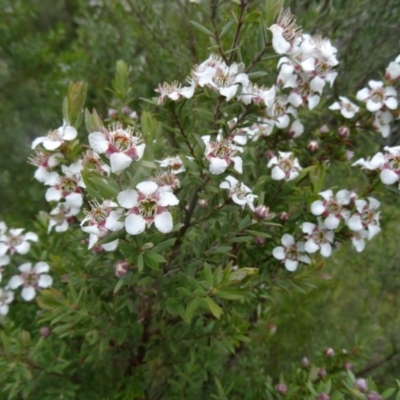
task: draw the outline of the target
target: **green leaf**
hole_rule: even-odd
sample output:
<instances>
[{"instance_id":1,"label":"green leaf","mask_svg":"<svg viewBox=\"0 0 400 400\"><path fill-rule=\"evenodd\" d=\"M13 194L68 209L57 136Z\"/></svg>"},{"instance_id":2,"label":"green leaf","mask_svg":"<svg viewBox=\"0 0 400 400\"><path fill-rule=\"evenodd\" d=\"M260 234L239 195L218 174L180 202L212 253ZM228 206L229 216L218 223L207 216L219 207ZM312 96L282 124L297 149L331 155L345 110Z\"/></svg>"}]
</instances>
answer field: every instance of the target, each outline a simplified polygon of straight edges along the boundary
<instances>
[{"instance_id":1,"label":"green leaf","mask_svg":"<svg viewBox=\"0 0 400 400\"><path fill-rule=\"evenodd\" d=\"M396 390L395 388L388 388L388 389L384 391L381 395L382 398L385 399L391 396Z\"/></svg>"},{"instance_id":2,"label":"green leaf","mask_svg":"<svg viewBox=\"0 0 400 400\"><path fill-rule=\"evenodd\" d=\"M213 36L213 33L208 29L202 25L197 22L193 21L190 21L191 24L200 32L205 34L209 36Z\"/></svg>"},{"instance_id":3,"label":"green leaf","mask_svg":"<svg viewBox=\"0 0 400 400\"><path fill-rule=\"evenodd\" d=\"M139 254L137 261L138 265L138 271L141 272L143 271L144 267L143 255Z\"/></svg>"},{"instance_id":4,"label":"green leaf","mask_svg":"<svg viewBox=\"0 0 400 400\"><path fill-rule=\"evenodd\" d=\"M141 129L144 139L145 143L150 144L152 143L156 136L157 129L158 123L151 113L147 111L143 111L142 113L140 123L141 121Z\"/></svg>"},{"instance_id":5,"label":"green leaf","mask_svg":"<svg viewBox=\"0 0 400 400\"><path fill-rule=\"evenodd\" d=\"M268 72L264 71L255 71L257 72L252 72L248 74L249 78L254 79L260 78L265 76L268 75Z\"/></svg>"},{"instance_id":6,"label":"green leaf","mask_svg":"<svg viewBox=\"0 0 400 400\"><path fill-rule=\"evenodd\" d=\"M114 295L121 289L124 284L125 281L123 279L119 279L117 283L114 288L113 293Z\"/></svg>"},{"instance_id":7,"label":"green leaf","mask_svg":"<svg viewBox=\"0 0 400 400\"><path fill-rule=\"evenodd\" d=\"M204 266L204 275L207 282L210 286L211 287L213 287L214 283L213 275L211 267L209 264L205 263Z\"/></svg>"},{"instance_id":8,"label":"green leaf","mask_svg":"<svg viewBox=\"0 0 400 400\"><path fill-rule=\"evenodd\" d=\"M218 319L220 319L220 318L223 313L223 311L221 307L217 304L209 297L206 297L205 300L212 314Z\"/></svg>"}]
</instances>

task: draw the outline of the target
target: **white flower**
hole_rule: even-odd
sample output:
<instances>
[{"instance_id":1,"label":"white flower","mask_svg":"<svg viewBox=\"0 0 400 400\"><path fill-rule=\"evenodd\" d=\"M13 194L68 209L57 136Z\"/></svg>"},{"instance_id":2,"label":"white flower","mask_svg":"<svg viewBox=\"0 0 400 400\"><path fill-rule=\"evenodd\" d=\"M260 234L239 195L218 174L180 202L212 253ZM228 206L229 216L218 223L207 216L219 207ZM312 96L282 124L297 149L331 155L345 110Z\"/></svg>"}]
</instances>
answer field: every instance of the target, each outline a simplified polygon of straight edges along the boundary
<instances>
[{"instance_id":1,"label":"white flower","mask_svg":"<svg viewBox=\"0 0 400 400\"><path fill-rule=\"evenodd\" d=\"M371 89L365 88L358 91L356 96L357 100L366 102L366 108L371 112L375 112L382 109L385 106L392 110L396 109L398 104L397 99L397 90L393 87L384 87L382 81L369 80L368 84Z\"/></svg>"},{"instance_id":2,"label":"white flower","mask_svg":"<svg viewBox=\"0 0 400 400\"><path fill-rule=\"evenodd\" d=\"M281 260L285 263L285 268L290 271L295 271L297 268L300 261L309 264L310 260L308 256L304 254L305 248L305 243L301 242L296 243L294 237L289 234L284 234L281 239L282 246L275 247L272 254L276 259Z\"/></svg>"},{"instance_id":3,"label":"white flower","mask_svg":"<svg viewBox=\"0 0 400 400\"><path fill-rule=\"evenodd\" d=\"M205 156L210 163L209 168L211 174L218 175L224 172L232 161L234 164L234 168L238 173L242 173L242 161L241 157L235 155L238 151L241 152L243 151L242 147L233 144L231 138L224 138L220 135L217 136L217 141L215 142L211 141L210 135L206 135L201 137L206 145L205 152Z\"/></svg>"},{"instance_id":4,"label":"white flower","mask_svg":"<svg viewBox=\"0 0 400 400\"><path fill-rule=\"evenodd\" d=\"M219 188L228 189L229 191L229 195L235 203L243 207L247 204L250 208L250 209L254 211L254 199L259 196L252 194L251 189L231 176L227 176L224 181L220 184Z\"/></svg>"},{"instance_id":5,"label":"white flower","mask_svg":"<svg viewBox=\"0 0 400 400\"><path fill-rule=\"evenodd\" d=\"M40 143L47 150L53 151L61 146L65 141L69 141L74 140L77 136L77 130L73 127L69 125L64 120L63 126L59 127L57 130L49 131L48 135L43 137L39 137L34 140L32 144L32 149L35 149Z\"/></svg>"},{"instance_id":6,"label":"white flower","mask_svg":"<svg viewBox=\"0 0 400 400\"><path fill-rule=\"evenodd\" d=\"M36 294L36 290L40 290L40 288L46 288L52 286L53 280L51 276L44 273L49 271L49 265L44 262L37 262L32 269L32 263L28 263L22 264L19 268L21 274L13 276L10 280L8 284L9 288L14 290L23 284L21 295L24 300L29 301L33 299Z\"/></svg>"},{"instance_id":7,"label":"white flower","mask_svg":"<svg viewBox=\"0 0 400 400\"><path fill-rule=\"evenodd\" d=\"M332 190L327 190L319 193L323 197L323 201L319 200L313 202L311 206L311 210L312 214L317 216L321 215L325 218L324 222L326 227L331 230L336 229L339 225L341 218L347 220L350 214L350 212L343 207L350 203L350 192L347 190L339 190L334 198Z\"/></svg>"},{"instance_id":8,"label":"white flower","mask_svg":"<svg viewBox=\"0 0 400 400\"><path fill-rule=\"evenodd\" d=\"M81 223L81 229L85 232L90 234L89 246L89 250L95 245L99 238L105 237L108 233L120 230L124 227L124 223L118 220L122 214L122 209L113 210L119 205L116 203L105 199L101 204L95 200L91 202L91 211L85 211L85 217ZM103 243L102 247L108 251L107 249L108 242L105 246ZM117 240L115 245L115 249L118 244Z\"/></svg>"},{"instance_id":9,"label":"white flower","mask_svg":"<svg viewBox=\"0 0 400 400\"><path fill-rule=\"evenodd\" d=\"M178 154L177 156L171 157L167 157L166 159L159 161L157 161L160 165L161 168L168 168L169 171L174 174L178 174L183 172L185 171L185 167L182 160Z\"/></svg>"},{"instance_id":10,"label":"white flower","mask_svg":"<svg viewBox=\"0 0 400 400\"><path fill-rule=\"evenodd\" d=\"M173 222L171 214L167 211L166 207L176 205L180 202L173 193L166 191L161 191L156 183L151 181L145 181L136 185L137 190L128 189L118 194L118 201L121 206L128 209L127 216L125 220L125 228L128 233L135 235L142 233L146 226L149 227L154 223L157 229L163 233L167 233L171 231L173 227Z\"/></svg>"},{"instance_id":11,"label":"white flower","mask_svg":"<svg viewBox=\"0 0 400 400\"><path fill-rule=\"evenodd\" d=\"M72 217L76 215L80 212L80 208L77 208L70 204L70 198L67 198L65 202L59 203L57 205L50 213L51 216L49 221L48 230L49 234L54 226L56 232L65 232L68 228L70 223L73 219Z\"/></svg>"},{"instance_id":12,"label":"white flower","mask_svg":"<svg viewBox=\"0 0 400 400\"><path fill-rule=\"evenodd\" d=\"M100 173L100 174L109 176L111 171L111 168L107 165L103 163L100 157L97 153L92 150L88 149L83 157L81 162L82 166L82 170L85 166L91 167L90 168L95 170Z\"/></svg>"},{"instance_id":13,"label":"white flower","mask_svg":"<svg viewBox=\"0 0 400 400\"><path fill-rule=\"evenodd\" d=\"M293 53L298 45L300 44L301 38L301 27L297 26L296 21L293 15L291 14L290 9L282 9L279 14L277 18L276 23L269 28L273 35L272 44L274 49L277 54L286 54Z\"/></svg>"},{"instance_id":14,"label":"white flower","mask_svg":"<svg viewBox=\"0 0 400 400\"><path fill-rule=\"evenodd\" d=\"M9 309L9 305L14 299L14 292L1 288L0 289L0 315L5 315L8 313Z\"/></svg>"},{"instance_id":15,"label":"white flower","mask_svg":"<svg viewBox=\"0 0 400 400\"><path fill-rule=\"evenodd\" d=\"M364 229L368 229L368 240L372 239L376 234L380 232L379 221L380 212L375 211L380 207L380 202L372 197L368 197L369 205L366 200L361 199L355 201L357 212L351 216L347 223L349 228L353 231L357 232Z\"/></svg>"},{"instance_id":16,"label":"white flower","mask_svg":"<svg viewBox=\"0 0 400 400\"><path fill-rule=\"evenodd\" d=\"M59 165L61 160L65 157L60 153L51 153L40 151L36 151L36 155L28 158L28 162L34 166L38 167L34 175L35 179L42 183L46 184L50 181L54 179L55 175L55 172L50 172L51 169Z\"/></svg>"},{"instance_id":17,"label":"white flower","mask_svg":"<svg viewBox=\"0 0 400 400\"><path fill-rule=\"evenodd\" d=\"M272 179L277 180L283 180L290 181L296 178L299 174L302 169L299 163L297 158L295 158L292 152L279 152L279 156L274 156L269 162L267 166L270 168L274 165L271 173Z\"/></svg>"},{"instance_id":18,"label":"white flower","mask_svg":"<svg viewBox=\"0 0 400 400\"><path fill-rule=\"evenodd\" d=\"M108 130L104 128L102 132L94 132L89 135L89 144L94 151L99 154L104 154L110 159L111 171L114 173L120 172L129 166L134 161L139 161L142 157L145 149L145 145L142 141L140 135L135 135L134 128L130 127L124 128L119 124L113 124Z\"/></svg>"},{"instance_id":19,"label":"white flower","mask_svg":"<svg viewBox=\"0 0 400 400\"><path fill-rule=\"evenodd\" d=\"M387 79L392 80L396 80L399 76L400 78L400 54L395 60L394 62L390 62L390 63L386 70L385 77Z\"/></svg>"},{"instance_id":20,"label":"white flower","mask_svg":"<svg viewBox=\"0 0 400 400\"><path fill-rule=\"evenodd\" d=\"M391 131L390 123L391 123L393 119L393 115L392 114L389 110L384 110L386 111L377 111L377 112L373 114L373 120L372 125L375 130L380 132L384 138L385 138L389 136Z\"/></svg>"},{"instance_id":21,"label":"white flower","mask_svg":"<svg viewBox=\"0 0 400 400\"><path fill-rule=\"evenodd\" d=\"M158 103L159 105L163 104L166 98L168 98L174 101L180 101L183 97L187 99L193 97L195 89L195 83L190 81L191 85L187 87L182 87L180 83L174 81L171 85L165 82L159 85L157 89L154 90L159 94Z\"/></svg>"},{"instance_id":22,"label":"white flower","mask_svg":"<svg viewBox=\"0 0 400 400\"><path fill-rule=\"evenodd\" d=\"M318 249L323 257L329 257L332 252L332 245L334 238L334 233L332 230L328 230L323 222L318 217L318 225L313 224L305 221L302 225L302 231L307 234L305 237L307 240L305 244L305 251L309 253L315 253Z\"/></svg>"},{"instance_id":23,"label":"white flower","mask_svg":"<svg viewBox=\"0 0 400 400\"><path fill-rule=\"evenodd\" d=\"M344 118L350 119L354 117L357 112L359 111L359 107L353 103L347 98L342 96L339 96L340 101L338 102L333 103L329 108L331 110L340 110L340 111Z\"/></svg>"},{"instance_id":24,"label":"white flower","mask_svg":"<svg viewBox=\"0 0 400 400\"><path fill-rule=\"evenodd\" d=\"M351 241L353 245L357 252L362 252L365 248L365 240L368 236L368 231L367 231L363 229L357 232L352 232L351 235Z\"/></svg>"},{"instance_id":25,"label":"white flower","mask_svg":"<svg viewBox=\"0 0 400 400\"><path fill-rule=\"evenodd\" d=\"M293 121L289 129L289 133L292 138L297 138L301 136L304 132L304 127L302 123L299 119L297 119Z\"/></svg>"},{"instance_id":26,"label":"white flower","mask_svg":"<svg viewBox=\"0 0 400 400\"><path fill-rule=\"evenodd\" d=\"M4 256L8 252L12 255L16 252L19 254L27 254L29 251L31 246L30 241L37 242L39 237L34 233L30 232L23 234L24 229L20 228L21 229L9 229L7 233L0 235L0 256Z\"/></svg>"},{"instance_id":27,"label":"white flower","mask_svg":"<svg viewBox=\"0 0 400 400\"><path fill-rule=\"evenodd\" d=\"M255 104L264 104L267 109L271 107L275 99L276 91L275 87L273 86L269 89L264 87L260 87L256 84L251 83L253 82L248 82L247 86L243 86L242 92L237 99L247 105L252 102Z\"/></svg>"}]
</instances>

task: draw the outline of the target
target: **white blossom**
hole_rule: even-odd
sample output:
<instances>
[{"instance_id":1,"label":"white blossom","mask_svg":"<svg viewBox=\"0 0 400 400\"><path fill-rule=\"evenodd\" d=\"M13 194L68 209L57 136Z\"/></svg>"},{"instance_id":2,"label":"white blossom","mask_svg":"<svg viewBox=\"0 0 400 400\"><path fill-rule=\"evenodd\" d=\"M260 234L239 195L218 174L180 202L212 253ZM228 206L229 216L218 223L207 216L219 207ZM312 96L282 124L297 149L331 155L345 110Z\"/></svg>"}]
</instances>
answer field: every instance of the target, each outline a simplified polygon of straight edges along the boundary
<instances>
[{"instance_id":1,"label":"white blossom","mask_svg":"<svg viewBox=\"0 0 400 400\"><path fill-rule=\"evenodd\" d=\"M254 211L254 199L259 196L253 194L250 188L240 182L235 178L231 176L227 176L224 181L220 184L219 188L228 189L229 191L229 195L235 203L243 207L247 204L250 209Z\"/></svg>"},{"instance_id":2,"label":"white blossom","mask_svg":"<svg viewBox=\"0 0 400 400\"><path fill-rule=\"evenodd\" d=\"M360 199L355 201L356 211L349 219L347 223L348 227L353 231L357 232L366 229L368 230L368 240L372 239L376 234L380 232L379 220L380 212L376 212L380 205L380 202L372 197L368 197L368 203L365 199Z\"/></svg>"},{"instance_id":3,"label":"white blossom","mask_svg":"<svg viewBox=\"0 0 400 400\"><path fill-rule=\"evenodd\" d=\"M23 286L21 293L22 298L27 301L31 300L36 296L36 291L42 288L46 288L52 286L53 280L51 276L45 273L49 271L50 268L48 264L44 262L37 262L32 269L32 263L27 263L23 264L19 267L20 275L14 275L10 280L8 284L9 288L13 290L21 286Z\"/></svg>"},{"instance_id":4,"label":"white blossom","mask_svg":"<svg viewBox=\"0 0 400 400\"><path fill-rule=\"evenodd\" d=\"M14 293L13 291L2 288L0 288L0 315L4 315L3 316L7 314L9 310L9 305L14 299Z\"/></svg>"},{"instance_id":5,"label":"white blossom","mask_svg":"<svg viewBox=\"0 0 400 400\"><path fill-rule=\"evenodd\" d=\"M364 101L366 104L366 108L371 112L375 112L381 110L384 106L392 110L396 109L398 104L397 99L397 92L395 88L390 86L388 87L384 87L384 83L381 81L370 80L368 84L370 88L364 88L357 92L356 98L360 101Z\"/></svg>"},{"instance_id":6,"label":"white blossom","mask_svg":"<svg viewBox=\"0 0 400 400\"><path fill-rule=\"evenodd\" d=\"M319 250L323 257L329 257L332 252L332 244L334 240L334 232L326 227L323 221L318 217L318 225L311 223L305 221L302 225L302 231L306 234L305 239L307 240L305 244L305 251L309 253L314 253Z\"/></svg>"},{"instance_id":7,"label":"white blossom","mask_svg":"<svg viewBox=\"0 0 400 400\"><path fill-rule=\"evenodd\" d=\"M37 242L38 238L37 234L32 232L23 233L24 229L20 228L18 229L10 229L5 233L0 236L0 256L4 256L7 252L12 255L15 253L22 254L27 254L29 251L31 246L31 242Z\"/></svg>"},{"instance_id":8,"label":"white blossom","mask_svg":"<svg viewBox=\"0 0 400 400\"><path fill-rule=\"evenodd\" d=\"M296 178L299 174L302 169L297 159L292 152L282 152L278 151L279 155L272 158L267 165L270 169L270 167L274 166L271 173L272 179L277 180L283 180L290 181Z\"/></svg>"},{"instance_id":9,"label":"white blossom","mask_svg":"<svg viewBox=\"0 0 400 400\"><path fill-rule=\"evenodd\" d=\"M343 96L339 96L340 101L338 102L333 103L329 108L331 110L340 110L341 113L344 118L349 119L353 118L358 111L359 111L359 107L353 103L347 98Z\"/></svg>"},{"instance_id":10,"label":"white blossom","mask_svg":"<svg viewBox=\"0 0 400 400\"><path fill-rule=\"evenodd\" d=\"M47 136L39 137L34 140L32 144L32 149L35 149L40 143L46 150L53 151L60 147L65 141L69 141L74 140L77 136L77 130L73 127L69 125L64 121L63 125L56 130L50 131Z\"/></svg>"},{"instance_id":11,"label":"white blossom","mask_svg":"<svg viewBox=\"0 0 400 400\"><path fill-rule=\"evenodd\" d=\"M294 271L297 269L299 262L307 263L308 264L311 262L308 256L304 254L305 250L305 242L296 242L293 236L289 234L284 234L281 239L282 246L275 247L272 254L276 259L281 260L284 264L286 269L290 271Z\"/></svg>"}]
</instances>

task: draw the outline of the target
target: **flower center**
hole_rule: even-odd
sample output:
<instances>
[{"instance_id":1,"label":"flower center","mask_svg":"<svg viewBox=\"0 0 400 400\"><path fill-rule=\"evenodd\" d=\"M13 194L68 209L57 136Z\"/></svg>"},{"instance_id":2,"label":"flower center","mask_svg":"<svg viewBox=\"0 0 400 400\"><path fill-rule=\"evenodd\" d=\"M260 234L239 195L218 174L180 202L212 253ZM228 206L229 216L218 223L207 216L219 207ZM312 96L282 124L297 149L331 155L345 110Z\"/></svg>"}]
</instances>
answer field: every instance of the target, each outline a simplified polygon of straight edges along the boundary
<instances>
[{"instance_id":1,"label":"flower center","mask_svg":"<svg viewBox=\"0 0 400 400\"><path fill-rule=\"evenodd\" d=\"M62 136L59 132L58 130L52 130L54 131L49 131L47 136L49 140L54 141L63 141Z\"/></svg>"},{"instance_id":2,"label":"flower center","mask_svg":"<svg viewBox=\"0 0 400 400\"><path fill-rule=\"evenodd\" d=\"M384 92L383 88L378 88L373 91L371 95L371 100L376 103L378 103L382 102L385 96L384 97Z\"/></svg>"},{"instance_id":3,"label":"flower center","mask_svg":"<svg viewBox=\"0 0 400 400\"><path fill-rule=\"evenodd\" d=\"M243 189L240 183L237 183L234 189L234 193L236 194L239 199L243 200L246 196L248 192Z\"/></svg>"},{"instance_id":4,"label":"flower center","mask_svg":"<svg viewBox=\"0 0 400 400\"><path fill-rule=\"evenodd\" d=\"M61 185L60 185L63 192L72 193L76 190L77 186L77 182L76 178L72 177L65 176L61 178Z\"/></svg>"},{"instance_id":5,"label":"flower center","mask_svg":"<svg viewBox=\"0 0 400 400\"><path fill-rule=\"evenodd\" d=\"M319 244L324 243L325 239L325 235L324 232L318 231L316 231L312 233L312 239L313 239L315 243Z\"/></svg>"},{"instance_id":6,"label":"flower center","mask_svg":"<svg viewBox=\"0 0 400 400\"><path fill-rule=\"evenodd\" d=\"M215 153L216 157L221 158L229 158L236 153L236 151L232 146L232 142L228 139L222 139L218 144L215 150Z\"/></svg>"},{"instance_id":7,"label":"flower center","mask_svg":"<svg viewBox=\"0 0 400 400\"><path fill-rule=\"evenodd\" d=\"M156 200L152 198L146 198L139 203L138 207L140 215L145 218L148 217L154 217L156 214L158 208Z\"/></svg>"},{"instance_id":8,"label":"flower center","mask_svg":"<svg viewBox=\"0 0 400 400\"><path fill-rule=\"evenodd\" d=\"M23 242L23 238L22 240L21 236L13 236L9 237L9 243L11 247L15 247L19 245Z\"/></svg>"},{"instance_id":9,"label":"flower center","mask_svg":"<svg viewBox=\"0 0 400 400\"><path fill-rule=\"evenodd\" d=\"M335 215L339 214L342 208L340 204L334 200L329 200L326 204L326 209L330 215L331 214Z\"/></svg>"},{"instance_id":10,"label":"flower center","mask_svg":"<svg viewBox=\"0 0 400 400\"><path fill-rule=\"evenodd\" d=\"M297 249L296 245L294 245L287 249L286 254L286 258L290 260L294 261L298 260L299 254L299 253Z\"/></svg>"},{"instance_id":11,"label":"flower center","mask_svg":"<svg viewBox=\"0 0 400 400\"><path fill-rule=\"evenodd\" d=\"M25 287L30 286L37 287L38 277L36 273L29 272L31 273L25 273L21 274L21 276L24 281L24 285Z\"/></svg>"},{"instance_id":12,"label":"flower center","mask_svg":"<svg viewBox=\"0 0 400 400\"><path fill-rule=\"evenodd\" d=\"M117 149L121 151L125 151L131 148L131 136L127 134L123 131L118 131L112 134L112 143Z\"/></svg>"},{"instance_id":13,"label":"flower center","mask_svg":"<svg viewBox=\"0 0 400 400\"><path fill-rule=\"evenodd\" d=\"M37 152L35 156L32 156L28 158L28 163L37 167L43 166L46 167L47 165L48 160L50 156L50 154L43 152Z\"/></svg>"},{"instance_id":14,"label":"flower center","mask_svg":"<svg viewBox=\"0 0 400 400\"><path fill-rule=\"evenodd\" d=\"M293 161L288 158L284 158L279 161L279 166L281 170L285 172L289 172L292 170L293 166Z\"/></svg>"},{"instance_id":15,"label":"flower center","mask_svg":"<svg viewBox=\"0 0 400 400\"><path fill-rule=\"evenodd\" d=\"M374 220L375 216L375 213L371 210L367 208L368 209L364 209L361 215L361 219L363 223L363 224L367 225L371 224Z\"/></svg>"},{"instance_id":16,"label":"flower center","mask_svg":"<svg viewBox=\"0 0 400 400\"><path fill-rule=\"evenodd\" d=\"M391 155L390 154L388 163L392 170L397 172L398 171L400 170L400 156Z\"/></svg>"}]
</instances>

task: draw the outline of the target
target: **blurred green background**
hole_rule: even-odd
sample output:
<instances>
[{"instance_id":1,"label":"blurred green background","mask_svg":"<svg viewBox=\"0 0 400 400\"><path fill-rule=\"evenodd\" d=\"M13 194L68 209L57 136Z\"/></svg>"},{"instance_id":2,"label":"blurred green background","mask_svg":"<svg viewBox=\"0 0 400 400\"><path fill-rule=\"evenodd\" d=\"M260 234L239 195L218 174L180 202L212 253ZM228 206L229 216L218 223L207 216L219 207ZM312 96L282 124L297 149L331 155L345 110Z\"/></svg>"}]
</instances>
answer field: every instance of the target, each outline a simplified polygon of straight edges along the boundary
<instances>
[{"instance_id":1,"label":"blurred green background","mask_svg":"<svg viewBox=\"0 0 400 400\"><path fill-rule=\"evenodd\" d=\"M189 20L204 21L204 15L187 0L118 0L1 0L0 6L0 219L12 226L27 226L40 209L46 210L43 187L33 179L33 168L26 162L32 139L62 125L61 104L69 81L86 80L89 86L87 107L95 107L101 116L106 117L108 108L121 106L109 103L106 88L110 87L117 60L124 59L132 68L132 87L135 98L127 105L140 113L141 105L140 97L152 97L158 84L164 81L183 80L194 63L203 61L208 55L208 39L194 30ZM280 371L287 371L305 356L313 360L327 347L352 351L363 348L369 356L353 369L366 375L372 374L378 383L388 386L400 373L400 358L398 346L400 336L399 299L400 272L399 259L400 215L398 194L386 198L382 221L382 233L370 243L364 253L359 254L347 247L339 250L329 262L329 269L314 274L315 288L303 293L276 289L276 302L271 309L269 319L255 331L253 349L244 351L244 359L251 356L253 369L246 376L256 384L262 382L266 374L276 377ZM370 79L379 79L387 64L400 53L399 33L400 0L286 0L304 31L328 36L339 49L339 76L334 88L335 95L353 95ZM332 186L346 178L350 188L357 176L349 178L348 170L332 170ZM372 155L379 147L366 138L356 153ZM398 145L398 135L395 131L393 136L379 144ZM277 327L276 334L271 334L269 324ZM254 5L262 7L264 1L254 1ZM326 123L322 116L314 125ZM244 368L252 365L243 361Z\"/></svg>"}]
</instances>

